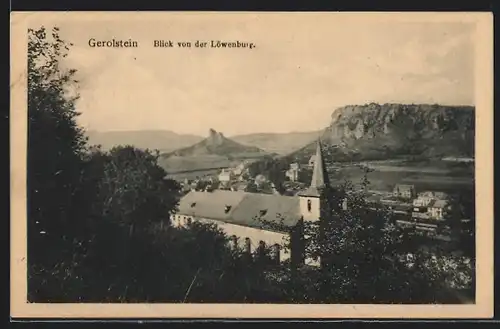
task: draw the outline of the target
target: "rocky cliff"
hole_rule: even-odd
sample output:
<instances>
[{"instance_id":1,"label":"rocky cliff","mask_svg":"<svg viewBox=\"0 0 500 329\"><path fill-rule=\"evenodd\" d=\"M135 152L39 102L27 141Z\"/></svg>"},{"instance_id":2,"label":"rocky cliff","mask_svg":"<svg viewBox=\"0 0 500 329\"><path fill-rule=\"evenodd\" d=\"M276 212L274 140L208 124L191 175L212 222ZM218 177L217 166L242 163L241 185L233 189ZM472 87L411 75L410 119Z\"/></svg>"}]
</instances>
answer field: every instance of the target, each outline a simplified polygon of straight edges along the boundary
<instances>
[{"instance_id":1,"label":"rocky cliff","mask_svg":"<svg viewBox=\"0 0 500 329\"><path fill-rule=\"evenodd\" d=\"M473 106L454 106L411 104L372 104L346 106L335 110L331 117L331 122L322 135L321 139L328 148L332 156L336 156L340 161L344 158L369 159L379 159L405 155L414 155L431 157L440 156L474 156L475 110ZM314 150L314 142L294 153L295 156L309 156Z\"/></svg>"}]
</instances>

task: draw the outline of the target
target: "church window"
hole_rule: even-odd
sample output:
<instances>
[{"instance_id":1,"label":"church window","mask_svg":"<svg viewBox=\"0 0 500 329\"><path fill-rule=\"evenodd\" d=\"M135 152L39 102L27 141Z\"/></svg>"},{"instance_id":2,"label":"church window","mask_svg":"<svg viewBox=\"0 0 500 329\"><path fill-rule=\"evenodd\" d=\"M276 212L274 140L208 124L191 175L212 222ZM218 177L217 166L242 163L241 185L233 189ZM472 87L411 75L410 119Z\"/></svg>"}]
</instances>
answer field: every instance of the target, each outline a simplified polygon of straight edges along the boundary
<instances>
[{"instance_id":1,"label":"church window","mask_svg":"<svg viewBox=\"0 0 500 329\"><path fill-rule=\"evenodd\" d=\"M238 237L236 235L232 235L231 238L233 244L233 248L236 249L237 249L238 245Z\"/></svg>"},{"instance_id":2,"label":"church window","mask_svg":"<svg viewBox=\"0 0 500 329\"><path fill-rule=\"evenodd\" d=\"M264 210L260 210L260 215L261 217L266 215L267 211L265 208Z\"/></svg>"},{"instance_id":3,"label":"church window","mask_svg":"<svg viewBox=\"0 0 500 329\"><path fill-rule=\"evenodd\" d=\"M258 247L256 251L256 257L263 260L266 255L266 245L264 241L260 240L259 243Z\"/></svg>"},{"instance_id":4,"label":"church window","mask_svg":"<svg viewBox=\"0 0 500 329\"><path fill-rule=\"evenodd\" d=\"M278 244L274 244L272 250L272 259L276 261L277 262L279 262L280 258L280 245Z\"/></svg>"},{"instance_id":5,"label":"church window","mask_svg":"<svg viewBox=\"0 0 500 329\"><path fill-rule=\"evenodd\" d=\"M246 237L248 238L245 238L245 252L247 253L251 253L251 242L250 238Z\"/></svg>"},{"instance_id":6,"label":"church window","mask_svg":"<svg viewBox=\"0 0 500 329\"><path fill-rule=\"evenodd\" d=\"M191 203L191 206L192 208L196 206L196 202L192 202L194 203Z\"/></svg>"},{"instance_id":7,"label":"church window","mask_svg":"<svg viewBox=\"0 0 500 329\"><path fill-rule=\"evenodd\" d=\"M307 200L307 206L308 212L311 212L312 208L312 204L311 200Z\"/></svg>"},{"instance_id":8,"label":"church window","mask_svg":"<svg viewBox=\"0 0 500 329\"><path fill-rule=\"evenodd\" d=\"M231 206L227 205L225 207L225 213L227 213L231 210Z\"/></svg>"}]
</instances>

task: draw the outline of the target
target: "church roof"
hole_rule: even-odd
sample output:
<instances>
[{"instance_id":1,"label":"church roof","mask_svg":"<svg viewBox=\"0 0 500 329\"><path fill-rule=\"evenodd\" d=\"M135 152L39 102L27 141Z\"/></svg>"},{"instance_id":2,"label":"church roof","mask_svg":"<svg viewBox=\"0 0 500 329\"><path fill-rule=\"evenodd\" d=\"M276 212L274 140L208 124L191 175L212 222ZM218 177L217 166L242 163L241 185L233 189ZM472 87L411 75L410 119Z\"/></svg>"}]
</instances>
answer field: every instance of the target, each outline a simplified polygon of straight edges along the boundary
<instances>
[{"instance_id":1,"label":"church roof","mask_svg":"<svg viewBox=\"0 0 500 329\"><path fill-rule=\"evenodd\" d=\"M232 191L216 190L212 192L205 192L191 191L181 199L178 208L178 214L183 215L216 220L233 224L271 230L267 226L256 218L260 218L265 221L279 223L283 217L283 224L288 227L294 227L301 218L299 201L298 197L252 193L237 191Z\"/></svg>"},{"instance_id":2,"label":"church roof","mask_svg":"<svg viewBox=\"0 0 500 329\"><path fill-rule=\"evenodd\" d=\"M320 190L330 185L329 180L328 174L324 160L322 150L322 146L320 141L318 140L316 151L315 160L312 178L310 186L307 190L299 193L299 195L303 196L307 196L320 197Z\"/></svg>"},{"instance_id":3,"label":"church roof","mask_svg":"<svg viewBox=\"0 0 500 329\"><path fill-rule=\"evenodd\" d=\"M181 199L178 206L178 214L187 215L197 217L203 217L220 220L225 220L230 218L235 208L241 201L245 197L244 192L234 191L216 190L212 192L191 191L183 197ZM226 206L230 207L226 212Z\"/></svg>"}]
</instances>

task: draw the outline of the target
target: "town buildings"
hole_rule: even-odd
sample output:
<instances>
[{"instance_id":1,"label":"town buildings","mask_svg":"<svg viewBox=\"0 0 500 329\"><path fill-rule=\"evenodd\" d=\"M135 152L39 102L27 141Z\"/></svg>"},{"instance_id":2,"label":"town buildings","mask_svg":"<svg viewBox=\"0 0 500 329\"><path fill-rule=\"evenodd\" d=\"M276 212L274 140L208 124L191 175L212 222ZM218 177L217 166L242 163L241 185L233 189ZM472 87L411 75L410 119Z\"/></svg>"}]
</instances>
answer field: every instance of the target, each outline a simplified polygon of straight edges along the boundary
<instances>
[{"instance_id":1,"label":"town buildings","mask_svg":"<svg viewBox=\"0 0 500 329\"><path fill-rule=\"evenodd\" d=\"M321 145L318 141L311 183L307 189L294 196L286 196L273 194L251 193L240 191L215 190L211 192L192 191L180 199L177 213L171 215L171 223L175 226L185 225L193 221L208 223L214 223L232 238L234 245L241 247L250 252L254 252L260 246L268 246L272 248L275 259L280 262L290 259L295 262L304 262L310 265L318 266L319 262L303 258L304 251L300 241L302 221L319 221L320 212L323 202L320 191L330 185L322 154ZM287 239L291 242L291 251L283 248Z\"/></svg>"},{"instance_id":2,"label":"town buildings","mask_svg":"<svg viewBox=\"0 0 500 329\"><path fill-rule=\"evenodd\" d=\"M413 207L412 216L414 219L433 220L443 220L446 211L448 207L447 195L443 193L427 191L419 194L413 201Z\"/></svg>"}]
</instances>

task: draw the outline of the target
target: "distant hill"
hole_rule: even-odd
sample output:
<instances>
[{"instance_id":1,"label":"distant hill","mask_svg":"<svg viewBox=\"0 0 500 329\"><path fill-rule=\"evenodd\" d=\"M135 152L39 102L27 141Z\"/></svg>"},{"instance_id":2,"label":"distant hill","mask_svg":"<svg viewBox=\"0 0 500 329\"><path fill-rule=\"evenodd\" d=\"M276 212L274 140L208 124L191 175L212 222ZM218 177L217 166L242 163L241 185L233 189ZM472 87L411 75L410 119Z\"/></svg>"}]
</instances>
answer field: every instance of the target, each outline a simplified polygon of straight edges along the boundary
<instances>
[{"instance_id":1,"label":"distant hill","mask_svg":"<svg viewBox=\"0 0 500 329\"><path fill-rule=\"evenodd\" d=\"M322 133L321 131L312 131L310 132L302 132L280 133L261 133L233 136L230 138L242 144L256 146L268 152L282 155L286 155L299 149L317 139Z\"/></svg>"},{"instance_id":2,"label":"distant hill","mask_svg":"<svg viewBox=\"0 0 500 329\"><path fill-rule=\"evenodd\" d=\"M326 156L332 161L364 160L375 159L386 159L403 156L432 157L457 156L474 157L475 112L475 108L471 106L453 106L418 104L385 104L381 105L372 103L371 104L346 106L333 111L331 122L321 136L325 149ZM292 161L304 161L314 153L315 147L315 141L287 156Z\"/></svg>"},{"instance_id":3,"label":"distant hill","mask_svg":"<svg viewBox=\"0 0 500 329\"><path fill-rule=\"evenodd\" d=\"M168 172L172 173L184 171L201 170L215 168L227 167L240 161L257 159L271 154L257 147L253 146L244 145L227 138L221 133L210 128L208 137L190 146L179 149L172 152L166 152L161 155L160 163Z\"/></svg>"},{"instance_id":4,"label":"distant hill","mask_svg":"<svg viewBox=\"0 0 500 329\"><path fill-rule=\"evenodd\" d=\"M89 139L89 143L93 145L101 145L104 150L107 150L118 145L130 145L144 149L157 149L161 152L170 152L196 143L204 139L203 137L189 134L179 134L171 131L163 130L122 131L93 131L91 130L86 133Z\"/></svg>"},{"instance_id":5,"label":"distant hill","mask_svg":"<svg viewBox=\"0 0 500 329\"><path fill-rule=\"evenodd\" d=\"M244 145L226 137L221 133L211 129L209 131L209 136L201 141L193 145L172 152L168 155L183 156L192 156L215 155L230 157L234 158L263 156L269 153L254 146Z\"/></svg>"}]
</instances>

